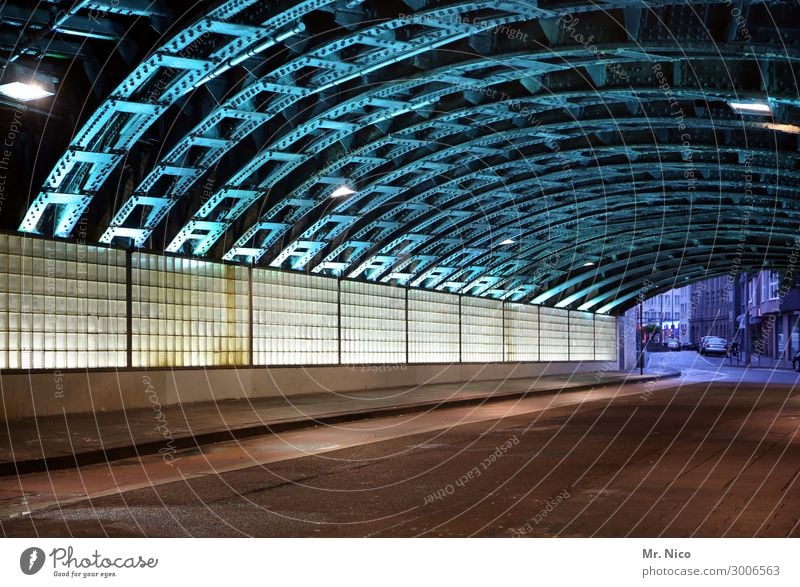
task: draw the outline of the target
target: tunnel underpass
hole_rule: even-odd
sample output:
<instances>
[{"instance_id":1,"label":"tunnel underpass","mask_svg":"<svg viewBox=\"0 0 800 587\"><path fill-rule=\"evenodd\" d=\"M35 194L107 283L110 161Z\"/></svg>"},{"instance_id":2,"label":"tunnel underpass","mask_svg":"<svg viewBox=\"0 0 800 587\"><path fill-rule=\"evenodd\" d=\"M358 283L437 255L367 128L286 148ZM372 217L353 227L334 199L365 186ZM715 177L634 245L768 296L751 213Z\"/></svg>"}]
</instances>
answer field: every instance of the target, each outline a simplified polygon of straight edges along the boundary
<instances>
[{"instance_id":1,"label":"tunnel underpass","mask_svg":"<svg viewBox=\"0 0 800 587\"><path fill-rule=\"evenodd\" d=\"M223 537L794 538L798 537L800 313L800 154L800 92L800 5L795 1L695 1L219 0L181 4L164 0L8 1L0 9L0 524L4 538Z\"/></svg>"}]
</instances>

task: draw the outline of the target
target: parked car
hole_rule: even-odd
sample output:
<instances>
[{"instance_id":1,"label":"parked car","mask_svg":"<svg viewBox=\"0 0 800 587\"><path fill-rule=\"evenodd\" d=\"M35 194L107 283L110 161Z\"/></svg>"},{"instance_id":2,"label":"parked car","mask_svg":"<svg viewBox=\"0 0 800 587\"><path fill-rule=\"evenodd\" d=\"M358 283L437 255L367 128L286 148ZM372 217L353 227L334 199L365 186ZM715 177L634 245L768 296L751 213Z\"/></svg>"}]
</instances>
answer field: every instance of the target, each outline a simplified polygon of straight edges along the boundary
<instances>
[{"instance_id":1,"label":"parked car","mask_svg":"<svg viewBox=\"0 0 800 587\"><path fill-rule=\"evenodd\" d=\"M678 352L681 350L681 347L680 342L674 339L670 339L666 341L667 350L669 351L673 351Z\"/></svg>"},{"instance_id":2,"label":"parked car","mask_svg":"<svg viewBox=\"0 0 800 587\"><path fill-rule=\"evenodd\" d=\"M727 354L728 348L728 344L726 340L718 337L704 337L704 340L700 348L700 354L705 355L713 355L711 354L723 355Z\"/></svg>"},{"instance_id":3,"label":"parked car","mask_svg":"<svg viewBox=\"0 0 800 587\"><path fill-rule=\"evenodd\" d=\"M681 350L692 350L696 351L698 350L698 346L696 343L689 341L682 341L681 344Z\"/></svg>"}]
</instances>

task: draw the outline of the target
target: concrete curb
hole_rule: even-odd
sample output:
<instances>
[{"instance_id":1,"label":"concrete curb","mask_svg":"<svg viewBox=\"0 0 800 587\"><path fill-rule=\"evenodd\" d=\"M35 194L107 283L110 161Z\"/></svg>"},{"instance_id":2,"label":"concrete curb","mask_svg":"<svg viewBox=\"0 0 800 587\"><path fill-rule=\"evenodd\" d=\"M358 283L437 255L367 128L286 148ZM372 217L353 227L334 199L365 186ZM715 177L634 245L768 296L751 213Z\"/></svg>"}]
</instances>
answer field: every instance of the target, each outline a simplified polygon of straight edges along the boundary
<instances>
[{"instance_id":1,"label":"concrete curb","mask_svg":"<svg viewBox=\"0 0 800 587\"><path fill-rule=\"evenodd\" d=\"M388 407L323 414L314 417L278 420L270 423L261 423L235 428L214 429L174 438L174 446L178 451L220 442L250 438L256 436L324 425L330 425L352 421L419 412L427 410L459 407L546 394L579 391L611 385L641 383L679 377L680 370L665 373L648 375L631 375L602 380L592 384L564 385L559 387L511 392L443 401L414 403ZM0 463L0 476L12 476L72 468L157 454L164 446L163 439L128 445L88 451L73 454L10 462Z\"/></svg>"},{"instance_id":2,"label":"concrete curb","mask_svg":"<svg viewBox=\"0 0 800 587\"><path fill-rule=\"evenodd\" d=\"M740 365L725 363L724 366L730 368L753 370L775 371L793 373L796 371L791 367L789 366L761 366L756 364L752 364L748 366L741 364Z\"/></svg>"}]
</instances>

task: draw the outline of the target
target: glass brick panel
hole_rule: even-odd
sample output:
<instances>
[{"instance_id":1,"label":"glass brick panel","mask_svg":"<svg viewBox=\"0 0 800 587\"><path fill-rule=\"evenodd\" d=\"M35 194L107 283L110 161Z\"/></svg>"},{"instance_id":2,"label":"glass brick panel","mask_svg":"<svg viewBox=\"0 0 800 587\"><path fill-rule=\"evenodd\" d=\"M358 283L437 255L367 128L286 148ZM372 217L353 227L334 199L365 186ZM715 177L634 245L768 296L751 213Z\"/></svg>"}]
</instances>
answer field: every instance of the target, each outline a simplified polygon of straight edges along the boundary
<instances>
[{"instance_id":1,"label":"glass brick panel","mask_svg":"<svg viewBox=\"0 0 800 587\"><path fill-rule=\"evenodd\" d=\"M457 295L414 289L408 291L409 363L453 363L459 361L459 304Z\"/></svg>"},{"instance_id":2,"label":"glass brick panel","mask_svg":"<svg viewBox=\"0 0 800 587\"><path fill-rule=\"evenodd\" d=\"M617 359L616 322L616 317L601 315L594 315L595 325L595 359L603 361L613 361Z\"/></svg>"},{"instance_id":3,"label":"glass brick panel","mask_svg":"<svg viewBox=\"0 0 800 587\"><path fill-rule=\"evenodd\" d=\"M539 361L539 334L538 330L539 310L537 306L527 304L507 303L505 307L505 329L506 361Z\"/></svg>"},{"instance_id":4,"label":"glass brick panel","mask_svg":"<svg viewBox=\"0 0 800 587\"><path fill-rule=\"evenodd\" d=\"M464 297L461 302L462 312L462 362L503 362L503 321L502 302L494 300Z\"/></svg>"},{"instance_id":5,"label":"glass brick panel","mask_svg":"<svg viewBox=\"0 0 800 587\"><path fill-rule=\"evenodd\" d=\"M405 290L397 287L350 281L341 281L341 308L342 364L348 365L369 364L396 364L405 363L405 339L406 335L405 312Z\"/></svg>"},{"instance_id":6,"label":"glass brick panel","mask_svg":"<svg viewBox=\"0 0 800 587\"><path fill-rule=\"evenodd\" d=\"M338 359L337 320L337 281L333 279L293 273L253 269L254 362L258 365L291 365L336 364Z\"/></svg>"},{"instance_id":7,"label":"glass brick panel","mask_svg":"<svg viewBox=\"0 0 800 587\"><path fill-rule=\"evenodd\" d=\"M570 311L569 314L569 322L570 334L569 338L570 352L570 360L575 361L594 360L594 335L593 314L585 312Z\"/></svg>"},{"instance_id":8,"label":"glass brick panel","mask_svg":"<svg viewBox=\"0 0 800 587\"><path fill-rule=\"evenodd\" d=\"M569 361L568 345L569 331L567 310L541 306L539 310L540 330L540 361L546 362L555 361Z\"/></svg>"},{"instance_id":9,"label":"glass brick panel","mask_svg":"<svg viewBox=\"0 0 800 587\"><path fill-rule=\"evenodd\" d=\"M126 322L125 255L123 251L102 247L37 239L13 235L0 235L0 359L0 369L110 368L126 366Z\"/></svg>"},{"instance_id":10,"label":"glass brick panel","mask_svg":"<svg viewBox=\"0 0 800 587\"><path fill-rule=\"evenodd\" d=\"M132 259L133 268L132 277L133 367L223 366L247 365L249 361L249 292L247 268L197 260L136 253Z\"/></svg>"}]
</instances>

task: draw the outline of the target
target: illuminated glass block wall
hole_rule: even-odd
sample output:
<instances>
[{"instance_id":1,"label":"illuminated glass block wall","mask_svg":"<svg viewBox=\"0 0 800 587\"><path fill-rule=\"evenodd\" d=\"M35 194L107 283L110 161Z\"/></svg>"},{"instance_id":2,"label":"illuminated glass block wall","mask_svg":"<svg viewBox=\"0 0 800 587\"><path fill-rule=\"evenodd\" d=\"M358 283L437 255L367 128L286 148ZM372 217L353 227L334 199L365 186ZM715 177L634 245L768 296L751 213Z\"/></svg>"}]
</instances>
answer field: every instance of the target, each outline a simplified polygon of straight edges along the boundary
<instances>
[{"instance_id":1,"label":"illuminated glass block wall","mask_svg":"<svg viewBox=\"0 0 800 587\"><path fill-rule=\"evenodd\" d=\"M539 361L539 307L530 305L513 303L507 303L504 309L506 361Z\"/></svg>"},{"instance_id":2,"label":"illuminated glass block wall","mask_svg":"<svg viewBox=\"0 0 800 587\"><path fill-rule=\"evenodd\" d=\"M540 333L540 361L548 362L553 361L569 361L569 347L568 343L569 337L568 310L555 308L539 307Z\"/></svg>"},{"instance_id":3,"label":"illuminated glass block wall","mask_svg":"<svg viewBox=\"0 0 800 587\"><path fill-rule=\"evenodd\" d=\"M500 301L477 298L470 298L464 297L461 304L462 312L462 362L500 362L504 360L503 335L503 305Z\"/></svg>"},{"instance_id":4,"label":"illuminated glass block wall","mask_svg":"<svg viewBox=\"0 0 800 587\"><path fill-rule=\"evenodd\" d=\"M617 349L616 331L617 326L615 317L594 314L596 347L595 348L595 359L605 361L616 361L618 356Z\"/></svg>"},{"instance_id":5,"label":"illuminated glass block wall","mask_svg":"<svg viewBox=\"0 0 800 587\"><path fill-rule=\"evenodd\" d=\"M338 360L338 288L336 279L259 269L253 269L253 360L256 365L336 364Z\"/></svg>"},{"instance_id":6,"label":"illuminated glass block wall","mask_svg":"<svg viewBox=\"0 0 800 587\"><path fill-rule=\"evenodd\" d=\"M406 362L406 341L405 290L397 287L343 280L340 284L341 290L341 362L348 365L365 364L397 364Z\"/></svg>"},{"instance_id":7,"label":"illuminated glass block wall","mask_svg":"<svg viewBox=\"0 0 800 587\"><path fill-rule=\"evenodd\" d=\"M0 234L0 369L36 369L122 367L126 366L126 314L125 255L119 251L73 243L56 242Z\"/></svg>"},{"instance_id":8,"label":"illuminated glass block wall","mask_svg":"<svg viewBox=\"0 0 800 587\"><path fill-rule=\"evenodd\" d=\"M593 314L585 312L570 311L569 314L569 341L570 353L569 358L573 361L594 360L594 327Z\"/></svg>"},{"instance_id":9,"label":"illuminated glass block wall","mask_svg":"<svg viewBox=\"0 0 800 587\"><path fill-rule=\"evenodd\" d=\"M132 255L132 359L134 367L228 366L249 364L249 287L246 267L156 255L136 253Z\"/></svg>"},{"instance_id":10,"label":"illuminated glass block wall","mask_svg":"<svg viewBox=\"0 0 800 587\"><path fill-rule=\"evenodd\" d=\"M408 290L408 317L409 363L458 363L460 354L459 341L459 297L453 294L416 290Z\"/></svg>"},{"instance_id":11,"label":"illuminated glass block wall","mask_svg":"<svg viewBox=\"0 0 800 587\"><path fill-rule=\"evenodd\" d=\"M132 253L110 248L0 234L0 369L35 369L303 365L428 363L591 360L612 361L617 358L616 318L588 313L398 287L144 253ZM126 281L129 258L132 282Z\"/></svg>"}]
</instances>

